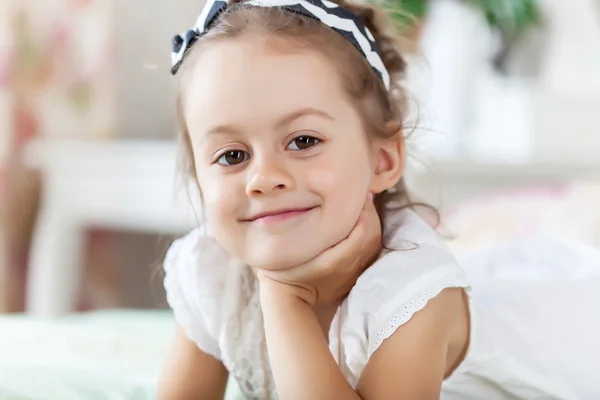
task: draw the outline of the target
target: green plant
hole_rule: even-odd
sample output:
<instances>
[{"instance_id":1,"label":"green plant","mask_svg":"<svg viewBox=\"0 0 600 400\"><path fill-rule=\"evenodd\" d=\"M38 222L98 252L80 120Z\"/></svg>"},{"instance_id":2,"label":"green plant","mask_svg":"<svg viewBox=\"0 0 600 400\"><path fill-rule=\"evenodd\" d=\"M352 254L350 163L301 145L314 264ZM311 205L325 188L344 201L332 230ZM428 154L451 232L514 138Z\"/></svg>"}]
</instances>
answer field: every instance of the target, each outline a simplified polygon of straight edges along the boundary
<instances>
[{"instance_id":1,"label":"green plant","mask_svg":"<svg viewBox=\"0 0 600 400\"><path fill-rule=\"evenodd\" d=\"M498 30L502 40L501 47L494 56L492 62L496 69L501 72L506 73L507 69L506 65L511 51L515 44L523 35L526 31L535 26L539 26L542 21L541 12L537 0L469 0L482 11L489 25Z\"/></svg>"},{"instance_id":2,"label":"green plant","mask_svg":"<svg viewBox=\"0 0 600 400\"><path fill-rule=\"evenodd\" d=\"M391 14L394 19L402 29L411 27L417 21L421 20L426 14L428 6L428 0L381 0L383 5Z\"/></svg>"},{"instance_id":3,"label":"green plant","mask_svg":"<svg viewBox=\"0 0 600 400\"><path fill-rule=\"evenodd\" d=\"M501 47L493 58L493 63L498 70L506 71L506 62L513 46L523 35L530 28L541 25L542 20L541 11L537 0L455 0L465 2L473 6L482 13L490 27L498 31L502 40ZM381 0L385 8L389 10L392 16L397 22L402 31L408 32L426 16L430 0Z\"/></svg>"},{"instance_id":4,"label":"green plant","mask_svg":"<svg viewBox=\"0 0 600 400\"><path fill-rule=\"evenodd\" d=\"M519 36L528 29L541 23L541 14L537 0L468 0L475 6L482 11L489 25L498 29L505 34L513 36Z\"/></svg>"},{"instance_id":5,"label":"green plant","mask_svg":"<svg viewBox=\"0 0 600 400\"><path fill-rule=\"evenodd\" d=\"M518 36L531 27L537 25L541 22L541 14L537 0L459 0L469 3L479 10L485 17L489 25L499 30L503 35ZM412 25L416 21L423 19L427 12L429 0L382 0L384 6L391 11L392 15L398 22L402 26Z\"/></svg>"}]
</instances>

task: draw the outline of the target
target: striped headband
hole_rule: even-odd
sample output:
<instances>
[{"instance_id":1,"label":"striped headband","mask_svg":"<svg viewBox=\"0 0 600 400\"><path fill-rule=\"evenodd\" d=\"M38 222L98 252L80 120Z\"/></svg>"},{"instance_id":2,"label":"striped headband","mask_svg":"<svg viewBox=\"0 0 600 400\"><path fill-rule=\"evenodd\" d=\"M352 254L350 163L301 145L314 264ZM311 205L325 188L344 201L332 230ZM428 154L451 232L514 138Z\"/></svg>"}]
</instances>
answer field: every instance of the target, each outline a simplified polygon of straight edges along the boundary
<instances>
[{"instance_id":1,"label":"striped headband","mask_svg":"<svg viewBox=\"0 0 600 400\"><path fill-rule=\"evenodd\" d=\"M279 7L289 12L306 16L320 21L340 34L355 46L364 56L370 65L381 78L386 89L390 90L390 76L382 60L373 36L357 15L327 0L250 0L242 3L258 7ZM184 59L187 52L199 38L207 32L221 13L227 9L228 3L222 0L207 0L205 5L193 28L189 30L184 34L175 36L173 40L173 47L171 57L172 65L171 74L175 75Z\"/></svg>"}]
</instances>

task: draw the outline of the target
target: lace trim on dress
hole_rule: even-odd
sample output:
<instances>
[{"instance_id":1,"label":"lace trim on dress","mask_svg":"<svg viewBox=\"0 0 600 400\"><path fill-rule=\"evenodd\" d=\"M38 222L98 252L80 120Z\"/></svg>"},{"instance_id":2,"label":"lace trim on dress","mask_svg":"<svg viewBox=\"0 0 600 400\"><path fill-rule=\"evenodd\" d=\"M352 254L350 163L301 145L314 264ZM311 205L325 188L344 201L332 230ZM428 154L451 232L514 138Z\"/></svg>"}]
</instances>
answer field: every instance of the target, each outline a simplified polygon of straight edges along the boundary
<instances>
[{"instance_id":1,"label":"lace trim on dress","mask_svg":"<svg viewBox=\"0 0 600 400\"><path fill-rule=\"evenodd\" d=\"M408 322L414 314L423 309L430 300L434 298L443 290L447 288L467 288L468 284L463 274L457 274L444 279L437 283L433 289L419 294L412 300L407 303L396 313L389 318L387 322L377 333L374 347L371 354L375 352L385 340L389 338L400 326Z\"/></svg>"}]
</instances>

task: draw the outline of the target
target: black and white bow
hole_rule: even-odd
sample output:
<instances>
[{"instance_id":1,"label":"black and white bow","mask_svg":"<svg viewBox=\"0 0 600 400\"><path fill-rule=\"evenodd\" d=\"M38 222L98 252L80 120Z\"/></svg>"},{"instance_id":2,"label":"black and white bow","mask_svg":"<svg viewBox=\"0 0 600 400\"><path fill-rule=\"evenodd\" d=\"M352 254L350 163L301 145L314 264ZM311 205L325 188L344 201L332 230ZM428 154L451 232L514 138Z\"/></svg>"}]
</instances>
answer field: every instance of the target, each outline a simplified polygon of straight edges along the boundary
<instances>
[{"instance_id":1,"label":"black and white bow","mask_svg":"<svg viewBox=\"0 0 600 400\"><path fill-rule=\"evenodd\" d=\"M243 4L258 7L279 7L290 12L307 16L315 19L330 27L350 41L364 56L371 66L381 78L386 89L390 89L390 76L380 56L374 37L358 16L332 2L325 0L249 0ZM222 0L207 0L205 5L194 26L185 33L174 37L171 58L172 64L171 73L175 75L184 59L187 52L200 37L208 31L221 13L227 9L228 3Z\"/></svg>"}]
</instances>

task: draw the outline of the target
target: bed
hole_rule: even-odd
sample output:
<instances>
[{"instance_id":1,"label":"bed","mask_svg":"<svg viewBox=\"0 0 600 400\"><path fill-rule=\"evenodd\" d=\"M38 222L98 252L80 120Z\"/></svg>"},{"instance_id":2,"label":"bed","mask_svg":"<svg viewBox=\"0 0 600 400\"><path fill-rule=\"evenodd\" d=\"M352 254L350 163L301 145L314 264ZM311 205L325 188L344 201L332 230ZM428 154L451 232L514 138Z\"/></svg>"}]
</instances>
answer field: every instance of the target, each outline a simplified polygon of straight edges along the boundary
<instances>
[{"instance_id":1,"label":"bed","mask_svg":"<svg viewBox=\"0 0 600 400\"><path fill-rule=\"evenodd\" d=\"M0 317L0 400L138 400L155 399L157 380L174 333L173 317L169 311L112 310L73 315L49 319L37 318L20 315ZM236 385L231 383L227 391L226 400L240 399Z\"/></svg>"}]
</instances>

